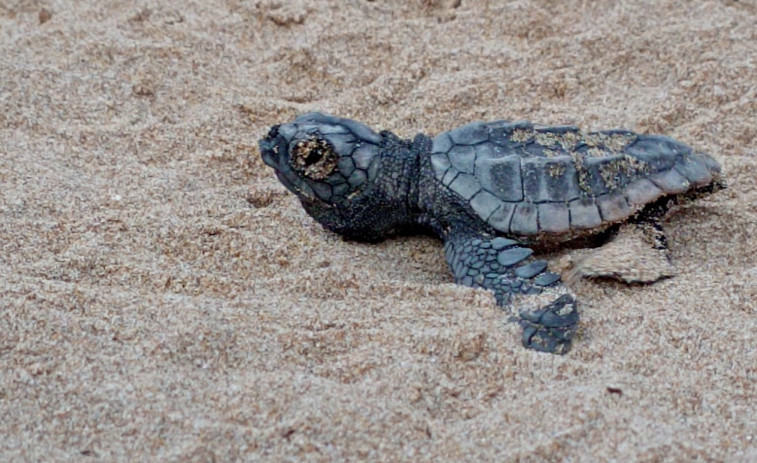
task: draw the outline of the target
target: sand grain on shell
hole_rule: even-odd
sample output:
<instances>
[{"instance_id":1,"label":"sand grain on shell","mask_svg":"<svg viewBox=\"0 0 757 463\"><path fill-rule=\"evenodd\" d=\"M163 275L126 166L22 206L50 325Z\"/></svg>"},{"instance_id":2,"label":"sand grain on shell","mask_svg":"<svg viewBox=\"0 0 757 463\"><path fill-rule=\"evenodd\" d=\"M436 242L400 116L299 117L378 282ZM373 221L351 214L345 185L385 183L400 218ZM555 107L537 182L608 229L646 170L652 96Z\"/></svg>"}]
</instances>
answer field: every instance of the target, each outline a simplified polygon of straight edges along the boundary
<instances>
[{"instance_id":1,"label":"sand grain on shell","mask_svg":"<svg viewBox=\"0 0 757 463\"><path fill-rule=\"evenodd\" d=\"M0 461L233 461L456 461L754 461L757 457L755 342L757 293L757 82L757 7L753 1L524 1L516 2L404 1L223 1L128 4L87 0L79 2L15 1L0 7ZM310 110L324 110L409 137L420 131L432 134L478 119L529 119L542 124L574 124L589 132L617 127L671 135L712 154L723 164L731 189L673 213L665 223L678 274L650 287L581 280L572 287L583 303L583 329L574 350L566 357L541 355L519 347L519 327L507 323L488 293L452 286L439 242L426 237L395 239L376 245L343 242L314 223L259 159L256 143L269 126Z\"/></svg>"}]
</instances>

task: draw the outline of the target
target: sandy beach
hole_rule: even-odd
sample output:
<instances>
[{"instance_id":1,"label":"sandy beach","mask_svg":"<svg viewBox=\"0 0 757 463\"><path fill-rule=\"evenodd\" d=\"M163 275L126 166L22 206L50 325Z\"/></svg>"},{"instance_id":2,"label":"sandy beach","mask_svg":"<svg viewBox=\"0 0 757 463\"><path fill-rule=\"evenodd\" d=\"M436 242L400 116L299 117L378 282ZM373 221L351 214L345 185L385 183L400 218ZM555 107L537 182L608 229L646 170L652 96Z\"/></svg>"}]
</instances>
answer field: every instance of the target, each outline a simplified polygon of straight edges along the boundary
<instances>
[{"instance_id":1,"label":"sandy beach","mask_svg":"<svg viewBox=\"0 0 757 463\"><path fill-rule=\"evenodd\" d=\"M23 0L0 5L0 461L445 461L590 462L757 461L757 2L753 0L500 1L446 0L225 0L158 2ZM729 189L670 212L664 223L677 275L650 286L582 279L569 284L581 303L582 329L568 356L541 354L521 347L519 325L509 323L488 292L453 285L440 242L430 237L400 237L377 244L349 243L315 223L261 160L256 143L272 125L315 110L355 119L406 138L421 132L432 135L472 121L502 119L577 125L588 130L618 128L669 135L713 156L722 164ZM559 267L582 251L562 250L546 256Z\"/></svg>"}]
</instances>

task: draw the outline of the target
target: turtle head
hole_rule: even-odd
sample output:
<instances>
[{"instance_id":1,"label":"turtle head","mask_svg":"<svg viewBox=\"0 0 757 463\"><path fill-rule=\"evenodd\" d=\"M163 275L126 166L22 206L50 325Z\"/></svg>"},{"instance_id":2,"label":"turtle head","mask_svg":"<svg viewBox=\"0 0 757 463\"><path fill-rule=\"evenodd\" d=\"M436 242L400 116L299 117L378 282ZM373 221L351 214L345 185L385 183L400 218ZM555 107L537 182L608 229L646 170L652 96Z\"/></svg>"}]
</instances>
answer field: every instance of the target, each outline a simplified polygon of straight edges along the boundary
<instances>
[{"instance_id":1,"label":"turtle head","mask_svg":"<svg viewBox=\"0 0 757 463\"><path fill-rule=\"evenodd\" d=\"M325 206L342 206L362 191L373 179L377 173L379 146L382 138L368 127L353 121L315 113L311 113L299 117L292 122L274 126L258 144L264 163L274 169L279 180L305 203L319 203Z\"/></svg>"},{"instance_id":2,"label":"turtle head","mask_svg":"<svg viewBox=\"0 0 757 463\"><path fill-rule=\"evenodd\" d=\"M268 133L259 143L260 153L265 164L273 168L279 180L291 191L297 195L307 212L327 227L345 235L357 216L356 209L365 210L365 199L375 183L381 161L379 154L384 138L368 127L354 121L316 113L310 113L299 117L292 122L273 126Z\"/></svg>"}]
</instances>

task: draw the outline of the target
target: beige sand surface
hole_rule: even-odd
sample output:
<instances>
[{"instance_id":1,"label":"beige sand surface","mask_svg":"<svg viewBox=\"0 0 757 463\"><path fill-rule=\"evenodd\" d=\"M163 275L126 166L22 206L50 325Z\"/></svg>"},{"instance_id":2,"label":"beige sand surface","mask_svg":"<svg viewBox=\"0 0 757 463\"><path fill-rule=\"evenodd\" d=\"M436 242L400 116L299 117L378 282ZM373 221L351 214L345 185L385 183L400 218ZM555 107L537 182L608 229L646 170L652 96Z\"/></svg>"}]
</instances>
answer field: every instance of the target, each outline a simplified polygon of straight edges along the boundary
<instances>
[{"instance_id":1,"label":"beige sand surface","mask_svg":"<svg viewBox=\"0 0 757 463\"><path fill-rule=\"evenodd\" d=\"M7 0L0 2L0 456L2 461L629 461L757 461L757 3L753 0L563 0L474 1L470 0L187 1ZM521 349L518 326L507 323L488 293L452 285L439 242L425 237L396 239L377 245L346 243L313 222L260 161L255 143L269 125L315 109L361 120L408 137L419 131L432 134L478 119L523 119L595 129L618 127L669 134L713 154L726 169L731 190L671 213L666 225L678 276L650 287L578 280L572 286L583 302L583 333L570 354L561 358Z\"/></svg>"}]
</instances>

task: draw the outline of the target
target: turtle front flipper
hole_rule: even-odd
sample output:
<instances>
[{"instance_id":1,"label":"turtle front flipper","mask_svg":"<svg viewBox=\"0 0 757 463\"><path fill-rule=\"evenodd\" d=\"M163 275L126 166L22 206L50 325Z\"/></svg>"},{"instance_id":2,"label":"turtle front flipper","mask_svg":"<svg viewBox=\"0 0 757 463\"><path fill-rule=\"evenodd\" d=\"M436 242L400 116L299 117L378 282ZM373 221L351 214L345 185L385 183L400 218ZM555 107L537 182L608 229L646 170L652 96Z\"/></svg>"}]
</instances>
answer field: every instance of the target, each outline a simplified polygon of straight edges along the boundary
<instances>
[{"instance_id":1,"label":"turtle front flipper","mask_svg":"<svg viewBox=\"0 0 757 463\"><path fill-rule=\"evenodd\" d=\"M517 241L501 237L484 237L463 227L452 227L445 237L445 249L446 259L453 273L456 283L471 287L485 288L493 292L499 306L508 307L516 297L546 293L560 295L539 310L531 312L520 312L520 317L515 318L524 327L523 343L525 347L545 352L563 354L569 351L579 318L575 298L561 285L560 276L547 270L547 261L533 259L531 248L520 246Z\"/></svg>"}]
</instances>

